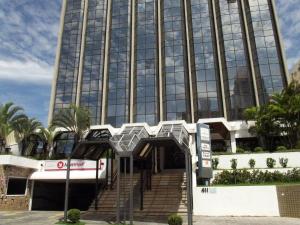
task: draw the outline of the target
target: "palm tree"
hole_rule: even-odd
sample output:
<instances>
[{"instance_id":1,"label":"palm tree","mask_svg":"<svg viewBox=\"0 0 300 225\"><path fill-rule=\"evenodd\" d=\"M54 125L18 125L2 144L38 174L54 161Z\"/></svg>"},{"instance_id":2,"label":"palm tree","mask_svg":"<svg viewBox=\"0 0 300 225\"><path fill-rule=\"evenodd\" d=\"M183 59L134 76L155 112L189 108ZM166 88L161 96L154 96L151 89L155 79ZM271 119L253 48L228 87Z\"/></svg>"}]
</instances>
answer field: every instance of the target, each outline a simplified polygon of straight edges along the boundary
<instances>
[{"instance_id":1,"label":"palm tree","mask_svg":"<svg viewBox=\"0 0 300 225\"><path fill-rule=\"evenodd\" d=\"M41 128L40 132L38 134L41 139L46 143L47 143L47 149L46 151L47 155L51 157L53 153L54 144L55 134L56 136L55 127L51 127L47 128Z\"/></svg>"},{"instance_id":2,"label":"palm tree","mask_svg":"<svg viewBox=\"0 0 300 225\"><path fill-rule=\"evenodd\" d=\"M42 128L42 124L37 119L33 118L24 117L17 122L19 123L15 123L13 127L16 134L17 141L18 140L21 144L21 155L23 155L30 156L34 147L35 142L34 144L30 139L30 137L34 135L38 136L39 133Z\"/></svg>"},{"instance_id":3,"label":"palm tree","mask_svg":"<svg viewBox=\"0 0 300 225\"><path fill-rule=\"evenodd\" d=\"M54 116L52 122L51 126L54 127L58 128L62 128L68 131L69 132L74 133L75 137L75 145L78 141L82 140L85 134L88 130L90 126L90 114L88 110L86 108L73 105L72 105L68 108L59 110Z\"/></svg>"},{"instance_id":4,"label":"palm tree","mask_svg":"<svg viewBox=\"0 0 300 225\"><path fill-rule=\"evenodd\" d=\"M51 126L59 128L62 128L74 134L74 142L72 151L72 153L77 143L83 139L85 132L87 132L90 126L90 115L89 111L85 108L72 105L68 108L59 110L54 116L53 119ZM67 222L68 199L69 197L69 182L70 172L71 154L68 155L68 160L67 165L68 165L66 177L65 197L64 212L64 221Z\"/></svg>"},{"instance_id":5,"label":"palm tree","mask_svg":"<svg viewBox=\"0 0 300 225\"><path fill-rule=\"evenodd\" d=\"M13 102L9 102L7 103L2 105L1 103L0 108L0 151L1 151L6 148L6 144L7 138L14 130L15 125L19 123L18 122L26 117L23 113L23 109L21 107L15 106Z\"/></svg>"}]
</instances>

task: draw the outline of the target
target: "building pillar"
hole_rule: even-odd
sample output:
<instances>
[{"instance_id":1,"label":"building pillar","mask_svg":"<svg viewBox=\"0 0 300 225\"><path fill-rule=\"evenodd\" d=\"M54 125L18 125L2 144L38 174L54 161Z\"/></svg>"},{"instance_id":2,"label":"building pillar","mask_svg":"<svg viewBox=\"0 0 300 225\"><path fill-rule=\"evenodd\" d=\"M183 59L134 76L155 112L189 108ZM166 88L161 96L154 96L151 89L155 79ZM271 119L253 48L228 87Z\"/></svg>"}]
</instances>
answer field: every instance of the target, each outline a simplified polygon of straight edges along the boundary
<instances>
[{"instance_id":1,"label":"building pillar","mask_svg":"<svg viewBox=\"0 0 300 225\"><path fill-rule=\"evenodd\" d=\"M132 0L131 5L131 47L130 66L130 70L129 74L130 78L130 103L129 108L130 106L129 113L129 122L132 123L134 122L135 118L135 111L134 106L137 104L134 104L135 98L135 89L136 89L135 85L136 81L135 67L136 62L135 61L135 49L136 25L136 0Z\"/></svg>"},{"instance_id":2,"label":"building pillar","mask_svg":"<svg viewBox=\"0 0 300 225\"><path fill-rule=\"evenodd\" d=\"M216 46L218 62L218 66L219 78L221 86L222 103L223 107L223 113L224 117L226 120L228 119L227 112L226 98L225 91L223 71L222 62L221 58L222 56L220 48L219 37L218 27L217 22L216 7L215 3L216 4L215 0L212 0L211 4L212 4L213 19L214 25L215 34L216 42Z\"/></svg>"},{"instance_id":3,"label":"building pillar","mask_svg":"<svg viewBox=\"0 0 300 225\"><path fill-rule=\"evenodd\" d=\"M162 29L162 8L161 10L162 4L162 0L158 0L157 7L158 5L158 11L157 9L158 14L158 18L157 22L158 26L158 58L159 64L158 62L159 80L159 115L160 121L163 121L164 119L164 113L163 94L163 72L164 74L163 67L163 49Z\"/></svg>"},{"instance_id":4,"label":"building pillar","mask_svg":"<svg viewBox=\"0 0 300 225\"><path fill-rule=\"evenodd\" d=\"M101 123L99 124L105 124L107 108L107 94L108 90L107 86L109 69L109 57L111 29L110 30L111 24L111 16L112 0L107 0L107 5L106 24L106 33L105 38L104 57L104 62L103 67L104 65L103 72L102 91L102 100L101 119Z\"/></svg>"},{"instance_id":5,"label":"building pillar","mask_svg":"<svg viewBox=\"0 0 300 225\"><path fill-rule=\"evenodd\" d=\"M164 169L164 158L165 152L163 151L165 151L164 147L160 147L159 151L160 157L160 170L163 171Z\"/></svg>"},{"instance_id":6,"label":"building pillar","mask_svg":"<svg viewBox=\"0 0 300 225\"><path fill-rule=\"evenodd\" d=\"M275 30L277 31L273 32L277 34L277 35L281 59L282 59L283 69L283 70L285 74L285 78L287 83L289 83L291 82L291 78L289 75L288 68L286 60L284 44L281 34L280 30L280 26L279 25L277 13L276 4L274 0L270 0L271 10L272 11L271 15L273 15L274 19L273 19L275 26Z\"/></svg>"},{"instance_id":7,"label":"building pillar","mask_svg":"<svg viewBox=\"0 0 300 225\"><path fill-rule=\"evenodd\" d=\"M195 111L194 94L193 85L192 72L191 53L191 41L190 35L191 37L189 26L190 22L188 18L189 13L188 6L188 1L184 1L185 19L185 26L186 36L187 54L188 68L189 92L190 98L191 122L194 123L195 123Z\"/></svg>"},{"instance_id":8,"label":"building pillar","mask_svg":"<svg viewBox=\"0 0 300 225\"><path fill-rule=\"evenodd\" d=\"M67 0L63 0L62 5L60 20L60 27L58 35L58 40L56 52L56 56L54 68L54 74L52 82L51 96L49 109L48 122L49 126L51 124L53 117L54 109L55 105L55 101L57 82L59 70L60 56L62 44L62 40L64 28L64 21L67 5Z\"/></svg>"},{"instance_id":9,"label":"building pillar","mask_svg":"<svg viewBox=\"0 0 300 225\"><path fill-rule=\"evenodd\" d=\"M236 153L237 149L235 136L236 132L234 131L230 131L230 139L231 151L232 153Z\"/></svg>"},{"instance_id":10,"label":"building pillar","mask_svg":"<svg viewBox=\"0 0 300 225\"><path fill-rule=\"evenodd\" d=\"M242 0L240 1L241 5L241 9L243 21L244 29L245 29L246 45L248 50L249 62L251 72L252 80L254 91L256 106L258 106L260 105L258 91L257 86L257 82L255 72L254 63L251 49L252 51L251 45L249 31L246 14L247 14L244 1Z\"/></svg>"},{"instance_id":11,"label":"building pillar","mask_svg":"<svg viewBox=\"0 0 300 225\"><path fill-rule=\"evenodd\" d=\"M89 0L86 0L82 2L84 9L83 25L82 27L81 44L80 54L79 65L79 69L77 82L76 101L76 106L80 106L81 91L82 83L83 71L84 61L85 43L86 32L87 24L88 12L88 8Z\"/></svg>"}]
</instances>

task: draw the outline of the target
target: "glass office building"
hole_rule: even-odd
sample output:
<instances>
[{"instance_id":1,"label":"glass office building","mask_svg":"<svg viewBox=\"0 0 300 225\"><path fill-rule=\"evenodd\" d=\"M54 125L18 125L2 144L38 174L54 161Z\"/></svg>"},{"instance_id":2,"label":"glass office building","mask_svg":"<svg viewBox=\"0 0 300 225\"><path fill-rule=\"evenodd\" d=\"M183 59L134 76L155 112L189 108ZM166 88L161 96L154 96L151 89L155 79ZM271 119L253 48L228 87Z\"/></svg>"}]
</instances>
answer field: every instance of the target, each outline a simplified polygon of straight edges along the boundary
<instances>
[{"instance_id":1,"label":"glass office building","mask_svg":"<svg viewBox=\"0 0 300 225\"><path fill-rule=\"evenodd\" d=\"M274 0L63 0L60 32L50 110L50 120L55 112L72 104L84 106L90 110L93 125L108 124L118 128L125 123L145 122L155 126L159 121L174 120L184 120L189 123L195 123L199 120L222 118L229 122L242 120L242 113L245 108L265 104L273 93L282 90L287 83L286 68L279 31Z\"/></svg>"}]
</instances>

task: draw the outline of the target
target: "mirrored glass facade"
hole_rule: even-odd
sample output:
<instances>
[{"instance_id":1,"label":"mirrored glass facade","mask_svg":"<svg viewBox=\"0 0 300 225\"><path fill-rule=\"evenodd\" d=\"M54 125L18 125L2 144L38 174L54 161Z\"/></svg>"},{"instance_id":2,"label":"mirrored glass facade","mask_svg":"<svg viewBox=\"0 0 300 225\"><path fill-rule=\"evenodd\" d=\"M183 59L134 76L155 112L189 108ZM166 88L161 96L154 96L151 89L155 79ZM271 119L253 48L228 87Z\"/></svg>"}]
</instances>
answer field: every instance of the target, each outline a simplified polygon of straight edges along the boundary
<instances>
[{"instance_id":1,"label":"mirrored glass facade","mask_svg":"<svg viewBox=\"0 0 300 225\"><path fill-rule=\"evenodd\" d=\"M247 108L255 105L255 98L253 90L253 85L251 75L251 71L249 67L249 60L247 48L245 41L245 32L243 26L242 16L240 11L241 7L239 1L217 0L217 5L216 7L220 41L221 51L223 63L223 68L225 92L225 97L228 110L228 116L230 120L239 120L243 118L243 111Z\"/></svg>"},{"instance_id":2,"label":"mirrored glass facade","mask_svg":"<svg viewBox=\"0 0 300 225\"><path fill-rule=\"evenodd\" d=\"M187 65L185 33L184 9L182 0L163 0L163 33L164 43L163 41L164 49L164 73L165 79L164 92L165 94L164 99L166 120L185 120L189 121L190 116L189 107L189 94L187 90Z\"/></svg>"},{"instance_id":3,"label":"mirrored glass facade","mask_svg":"<svg viewBox=\"0 0 300 225\"><path fill-rule=\"evenodd\" d=\"M146 122L150 125L155 125L158 121L158 94L157 96L158 88L158 79L157 81L158 74L157 61L158 63L157 50L158 41L157 34L157 18L156 9L157 7L156 0L137 0L136 5L136 72L135 107L135 122Z\"/></svg>"},{"instance_id":4,"label":"mirrored glass facade","mask_svg":"<svg viewBox=\"0 0 300 225\"><path fill-rule=\"evenodd\" d=\"M276 35L274 31L274 25L270 2L269 0L250 0L246 2L246 10L250 35L250 39L252 42L252 51L254 54L254 62L258 93L260 102L260 104L264 104L268 102L271 96L274 92L278 92L282 90L285 85L284 72L282 66L282 60L280 56L278 42L276 39Z\"/></svg>"},{"instance_id":5,"label":"mirrored glass facade","mask_svg":"<svg viewBox=\"0 0 300 225\"><path fill-rule=\"evenodd\" d=\"M130 1L118 0L112 0L112 8L111 29L111 33L109 63L108 86L107 93L108 91L107 108L107 118L106 122L114 126L120 127L124 123L129 122L129 116L128 112L129 102L129 83L130 62L131 44L130 46L131 22L130 18L131 16L131 5Z\"/></svg>"},{"instance_id":6,"label":"mirrored glass facade","mask_svg":"<svg viewBox=\"0 0 300 225\"><path fill-rule=\"evenodd\" d=\"M214 30L211 1L207 0L192 0L190 6L191 13L190 14L192 22L192 34L193 38L192 41L193 53L192 57L194 65L193 71L195 79L194 91L196 92L196 104L195 115L196 119L219 117L223 117L222 100L218 70L216 47L215 30Z\"/></svg>"},{"instance_id":7,"label":"mirrored glass facade","mask_svg":"<svg viewBox=\"0 0 300 225\"><path fill-rule=\"evenodd\" d=\"M145 122L152 126L162 121L171 120L184 120L195 123L200 119L224 118L228 121L243 120L243 109L268 102L270 95L281 90L286 86L287 76L274 10L274 1L269 0L108 0L63 0L62 32L59 36L61 45L56 68L55 81L51 103L50 119L54 112L73 103L86 107L90 110L93 125L104 124L120 127L125 123Z\"/></svg>"},{"instance_id":8,"label":"mirrored glass facade","mask_svg":"<svg viewBox=\"0 0 300 225\"><path fill-rule=\"evenodd\" d=\"M56 111L62 108L68 108L70 104L75 104L76 100L77 85L78 81L79 64L80 60L81 40L82 33L83 17L84 3L80 0L69 0L67 5L65 14L64 19L64 28L62 36L62 42L60 55L60 59L56 84L56 91L54 107L55 111Z\"/></svg>"},{"instance_id":9,"label":"mirrored glass facade","mask_svg":"<svg viewBox=\"0 0 300 225\"><path fill-rule=\"evenodd\" d=\"M105 34L106 24L106 12L107 8L106 4L106 0L88 0L88 8L87 23L85 41L84 60L80 101L80 105L88 108L90 112L91 118L91 123L94 124L100 123L101 114L102 96L103 67L104 61Z\"/></svg>"}]
</instances>

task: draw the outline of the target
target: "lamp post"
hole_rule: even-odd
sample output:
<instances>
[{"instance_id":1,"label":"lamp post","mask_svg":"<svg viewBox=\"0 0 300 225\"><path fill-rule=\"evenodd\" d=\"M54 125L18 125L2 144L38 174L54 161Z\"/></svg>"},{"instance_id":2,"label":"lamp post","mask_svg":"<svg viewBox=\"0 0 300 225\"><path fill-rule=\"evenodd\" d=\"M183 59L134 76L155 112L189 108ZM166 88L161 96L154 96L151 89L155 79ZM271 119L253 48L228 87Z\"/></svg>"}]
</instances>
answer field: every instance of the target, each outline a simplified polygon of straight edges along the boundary
<instances>
[{"instance_id":1,"label":"lamp post","mask_svg":"<svg viewBox=\"0 0 300 225\"><path fill-rule=\"evenodd\" d=\"M71 154L68 154L67 163L67 169L66 178L65 193L64 210L64 221L66 224L67 220L67 214L68 208L69 192L69 186L70 172L71 156Z\"/></svg>"}]
</instances>

